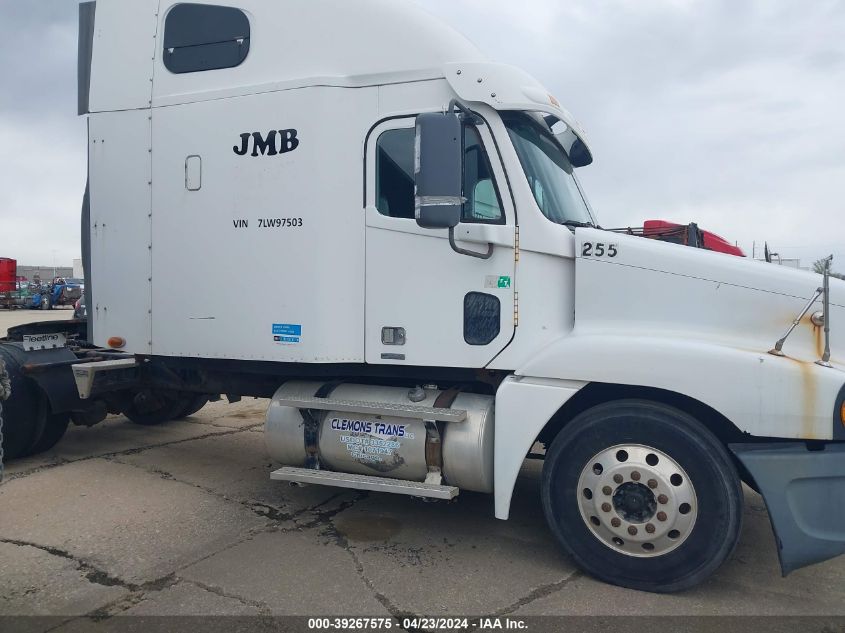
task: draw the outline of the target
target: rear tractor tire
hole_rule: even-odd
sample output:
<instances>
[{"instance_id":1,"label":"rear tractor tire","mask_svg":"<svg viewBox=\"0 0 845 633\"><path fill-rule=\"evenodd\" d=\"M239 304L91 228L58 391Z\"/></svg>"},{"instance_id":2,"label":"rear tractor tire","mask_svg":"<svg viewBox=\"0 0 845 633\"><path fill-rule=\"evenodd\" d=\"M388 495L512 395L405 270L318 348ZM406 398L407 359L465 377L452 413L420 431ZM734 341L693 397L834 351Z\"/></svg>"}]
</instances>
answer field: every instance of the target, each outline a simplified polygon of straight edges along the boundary
<instances>
[{"instance_id":1,"label":"rear tractor tire","mask_svg":"<svg viewBox=\"0 0 845 633\"><path fill-rule=\"evenodd\" d=\"M5 458L9 460L37 455L53 448L64 436L69 425L70 417L67 413L53 414L49 400L39 389L21 387L13 396L14 400L10 400L7 404L4 422L4 440Z\"/></svg>"},{"instance_id":2,"label":"rear tractor tire","mask_svg":"<svg viewBox=\"0 0 845 633\"><path fill-rule=\"evenodd\" d=\"M8 461L30 455L45 429L49 411L49 404L43 394L22 373L15 357L10 354L8 349L0 345L0 359L5 361L10 396L3 404L3 439L4 459Z\"/></svg>"},{"instance_id":3,"label":"rear tractor tire","mask_svg":"<svg viewBox=\"0 0 845 633\"><path fill-rule=\"evenodd\" d=\"M177 416L177 419L182 419L194 415L204 407L209 401L209 395L192 395L189 405Z\"/></svg>"},{"instance_id":4,"label":"rear tractor tire","mask_svg":"<svg viewBox=\"0 0 845 633\"><path fill-rule=\"evenodd\" d=\"M158 390L154 391L145 390L136 394L129 404L122 412L132 423L148 426L158 425L182 417L183 411L187 411L193 402L193 394L187 394L180 392Z\"/></svg>"},{"instance_id":5,"label":"rear tractor tire","mask_svg":"<svg viewBox=\"0 0 845 633\"><path fill-rule=\"evenodd\" d=\"M578 415L558 434L547 452L542 475L542 499L545 516L559 543L582 569L604 582L639 590L655 592L673 592L687 589L704 581L733 553L741 530L743 499L739 476L723 444L697 420L682 411L660 403L638 400L624 400L599 405Z\"/></svg>"},{"instance_id":6,"label":"rear tractor tire","mask_svg":"<svg viewBox=\"0 0 845 633\"><path fill-rule=\"evenodd\" d=\"M68 428L70 420L69 414L56 414L48 413L44 428L39 438L28 452L29 455L36 455L47 451L53 448L64 436Z\"/></svg>"}]
</instances>

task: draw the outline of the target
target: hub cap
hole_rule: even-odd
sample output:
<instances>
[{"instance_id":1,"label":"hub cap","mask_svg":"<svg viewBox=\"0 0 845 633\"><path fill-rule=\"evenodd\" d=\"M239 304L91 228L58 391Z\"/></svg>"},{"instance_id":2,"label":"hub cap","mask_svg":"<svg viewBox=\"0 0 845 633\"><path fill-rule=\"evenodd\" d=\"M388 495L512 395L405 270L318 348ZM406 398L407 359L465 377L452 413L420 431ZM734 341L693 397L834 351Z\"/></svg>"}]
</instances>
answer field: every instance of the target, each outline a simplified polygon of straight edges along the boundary
<instances>
[{"instance_id":1,"label":"hub cap","mask_svg":"<svg viewBox=\"0 0 845 633\"><path fill-rule=\"evenodd\" d=\"M666 554L681 545L691 533L697 517L698 509L694 487L687 474L676 461L660 450L641 445L618 445L600 452L584 465L578 483L578 496L580 513L587 527L602 543L623 554L638 557L651 557Z\"/></svg>"}]
</instances>

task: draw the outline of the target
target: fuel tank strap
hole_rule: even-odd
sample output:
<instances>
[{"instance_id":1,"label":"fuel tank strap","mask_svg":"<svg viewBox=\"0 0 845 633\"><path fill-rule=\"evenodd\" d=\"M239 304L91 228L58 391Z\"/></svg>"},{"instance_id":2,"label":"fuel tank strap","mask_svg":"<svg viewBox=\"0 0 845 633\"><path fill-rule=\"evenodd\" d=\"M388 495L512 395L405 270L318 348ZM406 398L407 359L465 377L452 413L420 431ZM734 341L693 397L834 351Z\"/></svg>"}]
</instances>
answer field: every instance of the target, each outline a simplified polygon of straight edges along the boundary
<instances>
[{"instance_id":1,"label":"fuel tank strap","mask_svg":"<svg viewBox=\"0 0 845 633\"><path fill-rule=\"evenodd\" d=\"M462 387L454 387L440 393L436 398L434 403L434 407L440 409L450 409L458 395L461 393Z\"/></svg>"},{"instance_id":2,"label":"fuel tank strap","mask_svg":"<svg viewBox=\"0 0 845 633\"><path fill-rule=\"evenodd\" d=\"M304 408L299 410L304 420L304 440L306 455L306 468L314 470L320 470L319 443L319 428L320 422L311 409ZM334 381L323 384L319 387L313 397L323 399L328 398L331 394L342 382L340 381Z\"/></svg>"},{"instance_id":3,"label":"fuel tank strap","mask_svg":"<svg viewBox=\"0 0 845 633\"><path fill-rule=\"evenodd\" d=\"M314 394L316 398L328 398L337 387L344 383L341 381L334 381L323 384Z\"/></svg>"},{"instance_id":4,"label":"fuel tank strap","mask_svg":"<svg viewBox=\"0 0 845 633\"><path fill-rule=\"evenodd\" d=\"M426 444L425 448L428 470L427 483L436 484L442 484L443 456L442 430L437 422L433 420L426 420ZM454 387L439 393L434 402L434 409L449 410L461 391L461 387Z\"/></svg>"}]
</instances>

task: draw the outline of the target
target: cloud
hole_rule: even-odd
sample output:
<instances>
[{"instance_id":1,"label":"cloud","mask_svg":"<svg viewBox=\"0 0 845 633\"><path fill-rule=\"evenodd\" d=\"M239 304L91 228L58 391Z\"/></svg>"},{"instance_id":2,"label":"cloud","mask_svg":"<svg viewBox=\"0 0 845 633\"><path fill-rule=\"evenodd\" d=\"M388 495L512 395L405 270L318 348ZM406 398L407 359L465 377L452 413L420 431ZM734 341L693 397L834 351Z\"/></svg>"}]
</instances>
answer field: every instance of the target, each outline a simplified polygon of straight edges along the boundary
<instances>
[{"instance_id":1,"label":"cloud","mask_svg":"<svg viewBox=\"0 0 845 633\"><path fill-rule=\"evenodd\" d=\"M69 265L72 259L80 257L80 206L86 178L86 138L84 121L73 121L74 126L70 127L64 118L52 119L41 119L37 125L28 125L0 119L0 146L6 149L0 159L0 171L3 175L4 184L0 188L0 255L18 259L21 264L43 265L52 263L54 255L58 265Z\"/></svg>"},{"instance_id":2,"label":"cloud","mask_svg":"<svg viewBox=\"0 0 845 633\"><path fill-rule=\"evenodd\" d=\"M84 119L76 116L76 92L77 2L70 0L40 0L36 2L0 4L0 75L3 87L0 91L0 198L0 255L17 258L22 264L52 265L54 258L58 265L69 265L80 253L79 209L85 182L86 130Z\"/></svg>"},{"instance_id":3,"label":"cloud","mask_svg":"<svg viewBox=\"0 0 845 633\"><path fill-rule=\"evenodd\" d=\"M745 246L766 240L781 253L813 260L834 250L840 269L845 269L845 242L841 182L845 182L845 119L839 112L845 92L845 3L829 0L798 3L791 0L566 0L461 0L413 0L464 33L493 59L521 66L539 78L586 127L597 160L580 175L604 226L637 224L650 217L695 222ZM78 209L85 178L85 121L76 116L76 0L40 0L36 2L0 2L0 54L3 91L0 98L0 224L0 251L34 264L51 256L53 249L66 262L79 253Z\"/></svg>"},{"instance_id":4,"label":"cloud","mask_svg":"<svg viewBox=\"0 0 845 633\"><path fill-rule=\"evenodd\" d=\"M839 111L845 95L845 4L833 1L806 3L778 1L677 0L670 2L571 0L565 3L548 0L450 2L446 0L417 0L420 5L454 23L494 60L520 65L540 79L585 126L597 160L580 175L604 226L624 226L652 218L696 222L742 244L750 253L752 241L768 241L789 256L801 256L809 261L836 250L840 268L845 270L845 226L840 182L845 182L845 121Z\"/></svg>"},{"instance_id":5,"label":"cloud","mask_svg":"<svg viewBox=\"0 0 845 633\"><path fill-rule=\"evenodd\" d=\"M35 2L4 2L0 8L0 56L4 88L0 93L0 111L5 115L16 113L33 123L46 114L57 113L75 115L77 31L77 2L70 0L39 0Z\"/></svg>"}]
</instances>

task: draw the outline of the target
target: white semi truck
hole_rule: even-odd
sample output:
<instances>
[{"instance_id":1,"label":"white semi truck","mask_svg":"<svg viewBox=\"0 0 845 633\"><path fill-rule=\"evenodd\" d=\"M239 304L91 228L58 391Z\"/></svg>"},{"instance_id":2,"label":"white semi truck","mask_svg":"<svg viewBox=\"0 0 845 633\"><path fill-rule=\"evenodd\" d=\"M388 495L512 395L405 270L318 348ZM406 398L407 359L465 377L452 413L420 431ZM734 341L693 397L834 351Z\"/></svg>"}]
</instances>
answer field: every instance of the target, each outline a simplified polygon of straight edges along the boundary
<instances>
[{"instance_id":1,"label":"white semi truck","mask_svg":"<svg viewBox=\"0 0 845 633\"><path fill-rule=\"evenodd\" d=\"M496 518L508 519L517 474L533 446L543 446L542 501L548 523L563 549L586 571L608 582L649 591L678 591L703 581L732 553L741 532L743 481L763 494L770 513L783 573L845 552L845 350L835 328L845 321L845 283L737 257L601 230L575 173L593 160L582 127L539 82L518 68L491 62L458 33L410 4L393 0L226 0L226 6L165 0L98 0L80 5L80 112L88 117L89 182L82 210L88 316L50 350L32 340L55 332L56 323L14 329L4 352L22 398L50 403L38 424L94 423L110 410L149 425L187 414L215 394L271 397L265 432L270 454L282 467L267 475L278 480L449 499L466 490L493 494ZM259 280L247 302L226 297L244 278ZM22 414L13 388L6 421Z\"/></svg>"}]
</instances>

